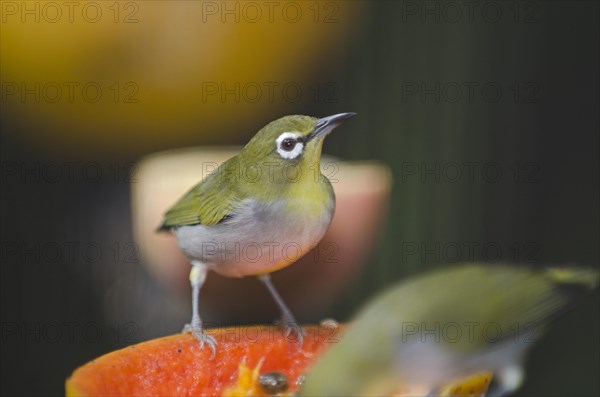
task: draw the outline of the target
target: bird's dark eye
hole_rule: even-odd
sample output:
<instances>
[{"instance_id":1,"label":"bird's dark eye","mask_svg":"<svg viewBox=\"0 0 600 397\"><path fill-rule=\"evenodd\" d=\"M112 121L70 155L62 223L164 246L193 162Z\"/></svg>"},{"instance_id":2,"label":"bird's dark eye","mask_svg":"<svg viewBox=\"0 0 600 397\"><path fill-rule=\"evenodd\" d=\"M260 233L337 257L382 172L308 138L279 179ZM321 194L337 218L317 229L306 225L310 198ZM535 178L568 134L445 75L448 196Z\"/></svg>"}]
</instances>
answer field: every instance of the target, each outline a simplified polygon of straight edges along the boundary
<instances>
[{"instance_id":1,"label":"bird's dark eye","mask_svg":"<svg viewBox=\"0 0 600 397\"><path fill-rule=\"evenodd\" d=\"M304 148L304 141L302 137L299 133L291 132L284 132L276 139L276 145L277 153L283 158L289 160L294 159L301 155Z\"/></svg>"},{"instance_id":2,"label":"bird's dark eye","mask_svg":"<svg viewBox=\"0 0 600 397\"><path fill-rule=\"evenodd\" d=\"M296 144L297 143L295 139L289 138L285 138L281 143L281 148L286 151L291 151L295 148Z\"/></svg>"}]
</instances>

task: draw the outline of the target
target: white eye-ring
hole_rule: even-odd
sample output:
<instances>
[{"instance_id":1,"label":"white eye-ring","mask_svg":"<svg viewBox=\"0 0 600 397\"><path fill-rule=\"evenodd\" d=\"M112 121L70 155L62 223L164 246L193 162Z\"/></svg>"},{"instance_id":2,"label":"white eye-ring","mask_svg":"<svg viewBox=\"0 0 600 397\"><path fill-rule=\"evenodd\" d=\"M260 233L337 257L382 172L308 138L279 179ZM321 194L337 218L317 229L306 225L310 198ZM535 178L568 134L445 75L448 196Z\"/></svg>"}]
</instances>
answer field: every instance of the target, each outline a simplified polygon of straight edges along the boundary
<instances>
[{"instance_id":1,"label":"white eye-ring","mask_svg":"<svg viewBox=\"0 0 600 397\"><path fill-rule=\"evenodd\" d=\"M294 159L300 155L304 149L304 145L303 141L299 138L301 134L290 132L284 132L277 138L276 142L276 146L278 154L282 157L286 159Z\"/></svg>"}]
</instances>

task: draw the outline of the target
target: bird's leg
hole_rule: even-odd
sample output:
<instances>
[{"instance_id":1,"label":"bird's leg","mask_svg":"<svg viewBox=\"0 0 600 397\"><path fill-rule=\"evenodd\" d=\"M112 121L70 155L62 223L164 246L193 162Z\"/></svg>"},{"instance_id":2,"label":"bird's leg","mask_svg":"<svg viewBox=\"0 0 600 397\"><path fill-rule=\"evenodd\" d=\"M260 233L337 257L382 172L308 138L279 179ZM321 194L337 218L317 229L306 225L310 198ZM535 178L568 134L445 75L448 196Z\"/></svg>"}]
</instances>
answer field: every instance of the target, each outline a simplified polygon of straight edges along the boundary
<instances>
[{"instance_id":1,"label":"bird's leg","mask_svg":"<svg viewBox=\"0 0 600 397\"><path fill-rule=\"evenodd\" d=\"M263 282L269 291L279 308L281 312L282 318L282 324L284 328L286 337L293 331L297 334L299 344L302 344L304 335L304 331L297 322L289 309L277 291L273 284L269 273L264 275L258 276L258 279Z\"/></svg>"},{"instance_id":2,"label":"bird's leg","mask_svg":"<svg viewBox=\"0 0 600 397\"><path fill-rule=\"evenodd\" d=\"M214 357L216 353L216 339L211 335L205 333L202 328L202 322L199 313L199 292L206 278L207 270L206 265L198 261L192 261L192 268L189 277L192 289L192 318L191 323L185 325L182 332L186 333L191 332L200 343L200 347L203 347L206 342L212 351L212 357Z\"/></svg>"}]
</instances>

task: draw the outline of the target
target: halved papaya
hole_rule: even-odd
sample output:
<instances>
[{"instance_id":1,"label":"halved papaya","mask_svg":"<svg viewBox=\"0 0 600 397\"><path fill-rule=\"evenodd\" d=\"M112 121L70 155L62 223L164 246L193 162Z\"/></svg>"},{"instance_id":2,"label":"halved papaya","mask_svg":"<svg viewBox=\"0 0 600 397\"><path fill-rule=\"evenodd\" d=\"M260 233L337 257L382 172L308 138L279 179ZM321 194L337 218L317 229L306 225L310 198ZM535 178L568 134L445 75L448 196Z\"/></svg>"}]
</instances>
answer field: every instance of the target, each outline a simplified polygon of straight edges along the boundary
<instances>
[{"instance_id":1,"label":"halved papaya","mask_svg":"<svg viewBox=\"0 0 600 397\"><path fill-rule=\"evenodd\" d=\"M220 328L207 331L217 339L216 355L212 358L212 350L207 346L200 348L198 341L190 334L178 334L145 342L112 352L90 362L77 369L66 381L66 396L131 396L166 395L170 396L191 395L213 396L230 395L268 395L269 385L265 391L258 383L258 375L276 372L284 375L287 380L289 393L297 390L299 382L307 368L328 346L339 341L344 326L305 326L306 335L301 346L294 332L287 337L284 330L276 326L251 326Z\"/></svg>"},{"instance_id":2,"label":"halved papaya","mask_svg":"<svg viewBox=\"0 0 600 397\"><path fill-rule=\"evenodd\" d=\"M145 342L109 353L78 368L66 381L66 396L145 396L153 395L166 396L266 396L273 395L290 396L299 389L304 374L317 359L333 344L339 340L347 326L326 322L319 326L309 326L304 328L306 335L301 346L295 334L287 336L284 330L275 326L249 326L214 329L207 332L216 338L218 344L215 357L209 347L200 348L198 341L190 334L178 334ZM441 394L448 396L479 396L484 395L491 380L492 373L483 372L445 387ZM396 395L408 395L416 390L400 389Z\"/></svg>"}]
</instances>

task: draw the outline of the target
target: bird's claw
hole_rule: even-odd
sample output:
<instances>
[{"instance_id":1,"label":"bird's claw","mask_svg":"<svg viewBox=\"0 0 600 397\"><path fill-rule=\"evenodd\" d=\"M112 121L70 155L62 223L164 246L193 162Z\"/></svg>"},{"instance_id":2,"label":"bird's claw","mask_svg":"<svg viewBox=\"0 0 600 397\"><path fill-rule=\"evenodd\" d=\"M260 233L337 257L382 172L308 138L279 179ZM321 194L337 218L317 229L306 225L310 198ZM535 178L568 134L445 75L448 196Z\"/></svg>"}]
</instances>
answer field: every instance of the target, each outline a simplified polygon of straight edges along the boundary
<instances>
[{"instance_id":1,"label":"bird's claw","mask_svg":"<svg viewBox=\"0 0 600 397\"><path fill-rule=\"evenodd\" d=\"M306 331L293 319L288 319L284 317L281 322L284 332L284 337L289 338L292 333L296 333L299 345L302 345L305 334L306 336Z\"/></svg>"},{"instance_id":2,"label":"bird's claw","mask_svg":"<svg viewBox=\"0 0 600 397\"><path fill-rule=\"evenodd\" d=\"M216 348L217 342L215 337L203 331L201 325L187 324L183 328L182 333L190 333L199 341L200 347L203 348L205 344L211 349L212 353L211 358L214 358L216 354Z\"/></svg>"}]
</instances>

